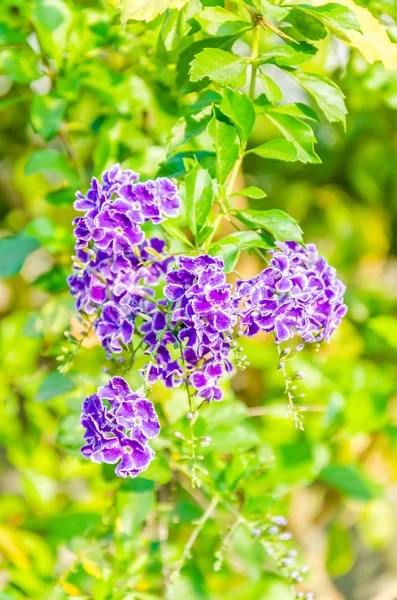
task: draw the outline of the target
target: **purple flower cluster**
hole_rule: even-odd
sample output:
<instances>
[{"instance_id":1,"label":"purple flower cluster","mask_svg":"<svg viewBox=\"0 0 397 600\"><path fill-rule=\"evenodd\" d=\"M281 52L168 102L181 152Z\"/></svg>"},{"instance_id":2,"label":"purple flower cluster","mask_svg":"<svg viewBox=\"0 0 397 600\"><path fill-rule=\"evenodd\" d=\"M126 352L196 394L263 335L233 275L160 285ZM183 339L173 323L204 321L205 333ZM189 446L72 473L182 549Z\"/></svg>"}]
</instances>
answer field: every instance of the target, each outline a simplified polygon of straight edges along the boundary
<instances>
[{"instance_id":1,"label":"purple flower cluster","mask_svg":"<svg viewBox=\"0 0 397 600\"><path fill-rule=\"evenodd\" d=\"M132 341L136 315L150 313L156 306L146 299L154 294L151 287L157 284L161 276L166 273L170 259L164 255L165 242L156 238L146 239L140 225L147 221L159 223L166 217L178 215L180 201L176 188L170 180L163 178L140 183L137 174L129 170L122 170L118 164L103 173L102 185L95 177L85 197L78 191L75 209L85 211L84 216L75 219L76 253L77 257L73 273L68 279L71 292L76 299L76 308L80 313L97 316L94 326L100 342L109 353L118 353Z\"/></svg>"},{"instance_id":2,"label":"purple flower cluster","mask_svg":"<svg viewBox=\"0 0 397 600\"><path fill-rule=\"evenodd\" d=\"M113 377L108 384L98 389L98 391L84 400L82 409L81 422L85 429L84 438L86 443L81 450L83 455L97 463L117 464L115 471L116 475L125 478L129 476L134 477L148 468L155 455L154 451L148 444L148 440L154 438L159 434L160 426L153 404L139 392L132 392L126 381L120 377Z\"/></svg>"},{"instance_id":3,"label":"purple flower cluster","mask_svg":"<svg viewBox=\"0 0 397 600\"><path fill-rule=\"evenodd\" d=\"M265 269L257 276L249 280L237 282L237 292L241 300L241 316L239 328L244 335L253 336L260 330L267 332L274 332L276 342L280 343L298 334L305 342L329 341L333 332L339 325L347 310L343 300L345 287L341 281L336 278L336 272L318 252L314 244L310 244L305 248L294 242L278 243L278 249L271 252L272 257L269 267Z\"/></svg>"},{"instance_id":4,"label":"purple flower cluster","mask_svg":"<svg viewBox=\"0 0 397 600\"><path fill-rule=\"evenodd\" d=\"M222 399L222 392L217 383L224 371L230 373L232 369L229 357L232 340L233 329L237 322L238 302L232 292L231 285L227 283L223 269L224 265L220 259L205 255L195 257L182 256L177 259L174 268L166 274L166 286L163 291L171 305L169 310L171 317L168 323L165 315L159 310L153 320L144 324L140 330L145 334L144 341L148 346L147 352L155 355L155 363L150 367L149 381L154 381L161 377L167 386L178 386L187 378L188 383L195 388L197 395L209 401ZM179 346L179 356L173 356L172 349Z\"/></svg>"}]
</instances>

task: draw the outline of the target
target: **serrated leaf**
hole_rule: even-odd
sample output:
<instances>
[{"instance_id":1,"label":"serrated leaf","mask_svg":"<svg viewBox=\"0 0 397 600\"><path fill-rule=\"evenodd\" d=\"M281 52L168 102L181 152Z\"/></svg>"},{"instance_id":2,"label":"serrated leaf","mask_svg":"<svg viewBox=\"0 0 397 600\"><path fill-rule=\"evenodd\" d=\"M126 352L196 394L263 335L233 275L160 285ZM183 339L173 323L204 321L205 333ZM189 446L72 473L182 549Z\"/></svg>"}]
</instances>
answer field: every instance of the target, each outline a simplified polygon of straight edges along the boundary
<instances>
[{"instance_id":1,"label":"serrated leaf","mask_svg":"<svg viewBox=\"0 0 397 600\"><path fill-rule=\"evenodd\" d=\"M251 133L256 119L254 104L247 94L243 92L229 88L225 88L223 92L223 97L220 106L221 111L233 121L239 133L240 141L246 141Z\"/></svg>"},{"instance_id":2,"label":"serrated leaf","mask_svg":"<svg viewBox=\"0 0 397 600\"><path fill-rule=\"evenodd\" d=\"M248 57L243 57L237 56L230 52L227 52L218 48L212 49L205 49L197 55L191 63L190 74L190 78L193 82L198 81L206 77L222 85L233 85L237 87L244 86L246 79L246 72L249 61Z\"/></svg>"},{"instance_id":3,"label":"serrated leaf","mask_svg":"<svg viewBox=\"0 0 397 600\"><path fill-rule=\"evenodd\" d=\"M188 116L179 118L178 120L172 128L167 140L167 147L169 151L174 150L200 134L205 129L212 117L212 111L210 106L208 106L196 114L192 114Z\"/></svg>"},{"instance_id":4,"label":"serrated leaf","mask_svg":"<svg viewBox=\"0 0 397 600\"><path fill-rule=\"evenodd\" d=\"M296 79L302 86L314 99L317 103L327 119L331 122L340 121L345 127L347 110L344 100L345 96L337 85L332 81L323 76L312 73L308 73L298 70L290 72L290 75Z\"/></svg>"},{"instance_id":5,"label":"serrated leaf","mask_svg":"<svg viewBox=\"0 0 397 600\"><path fill-rule=\"evenodd\" d=\"M234 164L238 158L240 145L236 128L222 121L217 118L217 114L216 112L208 127L208 131L213 140L216 153L216 170L217 178L219 183L224 183Z\"/></svg>"},{"instance_id":6,"label":"serrated leaf","mask_svg":"<svg viewBox=\"0 0 397 600\"><path fill-rule=\"evenodd\" d=\"M262 190L259 188L255 186L250 186L248 187L238 191L231 194L231 196L244 196L255 199L261 199L265 197L266 197L266 193Z\"/></svg>"},{"instance_id":7,"label":"serrated leaf","mask_svg":"<svg viewBox=\"0 0 397 600\"><path fill-rule=\"evenodd\" d=\"M14 236L8 236L0 239L0 278L7 278L16 275L21 269L28 255L32 252L40 247L38 240L22 232Z\"/></svg>"},{"instance_id":8,"label":"serrated leaf","mask_svg":"<svg viewBox=\"0 0 397 600\"><path fill-rule=\"evenodd\" d=\"M199 22L203 31L212 36L226 36L230 35L241 34L245 31L252 28L252 22L245 21L233 13L219 6L211 6L209 7L204 7L194 18Z\"/></svg>"},{"instance_id":9,"label":"serrated leaf","mask_svg":"<svg viewBox=\"0 0 397 600\"><path fill-rule=\"evenodd\" d=\"M348 31L344 30L342 39L359 50L370 64L376 61L381 61L387 70L397 70L397 45L392 42L387 33L387 28L374 17L369 10L356 4L351 0L339 0L339 4L350 10L355 16L358 26L355 28L351 27ZM313 0L313 3L317 8L324 9L323 1L319 0ZM340 24L340 19L338 19L336 24Z\"/></svg>"},{"instance_id":10,"label":"serrated leaf","mask_svg":"<svg viewBox=\"0 0 397 600\"><path fill-rule=\"evenodd\" d=\"M172 238L174 238L183 243L193 248L193 244L191 242L180 228L180 227L170 221L164 221L161 225L168 235Z\"/></svg>"},{"instance_id":11,"label":"serrated leaf","mask_svg":"<svg viewBox=\"0 0 397 600\"><path fill-rule=\"evenodd\" d=\"M255 229L263 229L270 233L277 241L295 241L301 243L303 240L302 235L302 231L297 221L284 212L278 209L270 209L268 210L234 210L234 216L243 223L248 226Z\"/></svg>"},{"instance_id":12,"label":"serrated leaf","mask_svg":"<svg viewBox=\"0 0 397 600\"><path fill-rule=\"evenodd\" d=\"M121 21L123 25L129 20L142 20L149 22L168 9L176 9L180 10L186 3L189 0L119 0L118 7L121 13Z\"/></svg>"},{"instance_id":13,"label":"serrated leaf","mask_svg":"<svg viewBox=\"0 0 397 600\"><path fill-rule=\"evenodd\" d=\"M311 59L317 52L317 48L305 42L297 43L290 42L289 44L275 46L272 50L260 55L256 60L257 65L266 64L274 64L280 67L289 66L295 66L303 63Z\"/></svg>"},{"instance_id":14,"label":"serrated leaf","mask_svg":"<svg viewBox=\"0 0 397 600\"><path fill-rule=\"evenodd\" d=\"M299 161L306 163L320 163L321 161L314 149L314 144L316 141L313 131L308 124L293 116L274 111L271 109L266 113L266 117L270 119L283 134L288 141L292 142L296 149Z\"/></svg>"},{"instance_id":15,"label":"serrated leaf","mask_svg":"<svg viewBox=\"0 0 397 600\"><path fill-rule=\"evenodd\" d=\"M283 139L274 139L248 151L247 153L253 153L265 158L290 162L294 162L299 160L298 152L294 144L290 141Z\"/></svg>"},{"instance_id":16,"label":"serrated leaf","mask_svg":"<svg viewBox=\"0 0 397 600\"><path fill-rule=\"evenodd\" d=\"M260 70L258 70L258 76L264 90L266 97L270 103L276 103L282 100L283 95L281 90L277 84L275 83L273 79L264 73Z\"/></svg>"},{"instance_id":17,"label":"serrated leaf","mask_svg":"<svg viewBox=\"0 0 397 600\"><path fill-rule=\"evenodd\" d=\"M207 170L202 167L197 163L191 171L186 175L184 185L184 191L183 195L187 222L190 229L196 238L198 232L205 223L206 219L212 208L213 194L212 180Z\"/></svg>"}]
</instances>

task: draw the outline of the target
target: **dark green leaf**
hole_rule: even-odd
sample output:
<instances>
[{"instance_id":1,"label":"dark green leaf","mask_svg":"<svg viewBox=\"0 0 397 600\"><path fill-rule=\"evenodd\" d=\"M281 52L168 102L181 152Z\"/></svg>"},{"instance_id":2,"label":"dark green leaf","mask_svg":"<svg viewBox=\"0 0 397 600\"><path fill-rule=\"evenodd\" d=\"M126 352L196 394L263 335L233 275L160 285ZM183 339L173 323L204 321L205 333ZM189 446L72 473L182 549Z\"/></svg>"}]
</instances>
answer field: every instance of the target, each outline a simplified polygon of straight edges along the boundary
<instances>
[{"instance_id":1,"label":"dark green leaf","mask_svg":"<svg viewBox=\"0 0 397 600\"><path fill-rule=\"evenodd\" d=\"M201 164L209 168L207 161L212 161L215 157L215 153L206 151L191 151L187 152L180 152L173 155L166 161L160 164L160 168L157 174L158 177L173 177L177 178L185 175L187 171L184 160L187 158L196 160Z\"/></svg>"},{"instance_id":2,"label":"dark green leaf","mask_svg":"<svg viewBox=\"0 0 397 600\"><path fill-rule=\"evenodd\" d=\"M266 112L270 109L270 112L275 113L290 115L301 119L305 119L314 121L318 122L319 119L315 111L310 107L305 104L301 103L294 103L292 104L286 104L280 105L273 107L267 107Z\"/></svg>"},{"instance_id":3,"label":"dark green leaf","mask_svg":"<svg viewBox=\"0 0 397 600\"><path fill-rule=\"evenodd\" d=\"M368 482L354 466L346 465L329 465L322 470L319 477L334 487L348 497L360 500L370 500L377 495L374 486Z\"/></svg>"},{"instance_id":4,"label":"dark green leaf","mask_svg":"<svg viewBox=\"0 0 397 600\"><path fill-rule=\"evenodd\" d=\"M302 4L294 3L293 6L295 9L303 11L314 16L324 21L326 25L335 27L337 29L341 29L361 31L359 23L353 10L341 4L333 3L324 4L319 6L313 6L309 4L302 3Z\"/></svg>"},{"instance_id":5,"label":"dark green leaf","mask_svg":"<svg viewBox=\"0 0 397 600\"><path fill-rule=\"evenodd\" d=\"M56 293L68 289L68 285L66 279L70 273L70 269L56 264L53 268L37 277L31 284L43 291L51 293Z\"/></svg>"},{"instance_id":6,"label":"dark green leaf","mask_svg":"<svg viewBox=\"0 0 397 600\"><path fill-rule=\"evenodd\" d=\"M246 72L249 61L248 57L243 57L237 56L230 52L217 48L213 49L205 49L197 55L191 63L190 77L193 82L198 81L205 77L209 77L211 80L226 86L226 85L243 86L246 80Z\"/></svg>"},{"instance_id":7,"label":"dark green leaf","mask_svg":"<svg viewBox=\"0 0 397 600\"><path fill-rule=\"evenodd\" d=\"M21 269L27 256L32 252L40 247L38 240L22 232L14 236L4 237L0 239L0 278L8 278L18 273Z\"/></svg>"},{"instance_id":8,"label":"dark green leaf","mask_svg":"<svg viewBox=\"0 0 397 600\"><path fill-rule=\"evenodd\" d=\"M287 20L299 33L307 39L315 41L320 40L325 38L327 34L327 30L318 18L302 10L298 7L290 10Z\"/></svg>"},{"instance_id":9,"label":"dark green leaf","mask_svg":"<svg viewBox=\"0 0 397 600\"><path fill-rule=\"evenodd\" d=\"M42 382L36 396L36 401L46 401L66 393L74 389L75 385L73 381L70 377L63 375L57 371L53 371L48 373Z\"/></svg>"},{"instance_id":10,"label":"dark green leaf","mask_svg":"<svg viewBox=\"0 0 397 600\"><path fill-rule=\"evenodd\" d=\"M225 88L223 92L223 97L220 106L221 111L231 119L238 130L241 141L246 141L251 134L255 121L255 109L252 101L247 94L238 90L234 90L230 88Z\"/></svg>"},{"instance_id":11,"label":"dark green leaf","mask_svg":"<svg viewBox=\"0 0 397 600\"><path fill-rule=\"evenodd\" d=\"M56 205L71 205L75 199L74 192L71 187L65 187L60 189L54 190L50 192L46 195L46 201L51 204Z\"/></svg>"},{"instance_id":12,"label":"dark green leaf","mask_svg":"<svg viewBox=\"0 0 397 600\"><path fill-rule=\"evenodd\" d=\"M263 229L270 233L278 241L291 241L302 242L302 231L296 220L283 211L276 209L271 209L267 210L238 210L234 211L235 217L246 225L253 228L259 229Z\"/></svg>"}]
</instances>

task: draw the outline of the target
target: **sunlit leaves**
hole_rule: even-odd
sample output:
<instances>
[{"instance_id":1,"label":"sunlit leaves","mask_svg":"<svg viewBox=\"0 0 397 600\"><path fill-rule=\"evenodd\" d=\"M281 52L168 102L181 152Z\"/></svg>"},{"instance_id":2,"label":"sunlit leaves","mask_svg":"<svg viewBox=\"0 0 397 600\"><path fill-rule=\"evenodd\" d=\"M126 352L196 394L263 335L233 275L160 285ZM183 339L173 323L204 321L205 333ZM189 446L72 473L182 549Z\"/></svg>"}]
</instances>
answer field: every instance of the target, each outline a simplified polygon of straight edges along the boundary
<instances>
[{"instance_id":1,"label":"sunlit leaves","mask_svg":"<svg viewBox=\"0 0 397 600\"><path fill-rule=\"evenodd\" d=\"M271 234L277 241L286 241L290 240L302 242L302 231L297 221L284 212L278 209L271 209L267 210L235 210L234 214L237 219L246 225L254 229L262 229Z\"/></svg>"},{"instance_id":2,"label":"sunlit leaves","mask_svg":"<svg viewBox=\"0 0 397 600\"><path fill-rule=\"evenodd\" d=\"M191 64L190 77L193 82L200 80L208 76L211 80L224 85L233 85L238 87L244 85L246 78L246 71L249 60L249 58L237 56L229 52L217 48L215 49L206 49L196 55Z\"/></svg>"},{"instance_id":3,"label":"sunlit leaves","mask_svg":"<svg viewBox=\"0 0 397 600\"><path fill-rule=\"evenodd\" d=\"M298 44L292 43L276 46L267 52L260 55L256 61L259 65L269 63L274 64L281 67L298 65L309 60L317 53L317 49L309 43L303 42Z\"/></svg>"},{"instance_id":4,"label":"sunlit leaves","mask_svg":"<svg viewBox=\"0 0 397 600\"><path fill-rule=\"evenodd\" d=\"M239 156L239 139L236 128L223 121L219 112L216 111L208 127L208 131L213 140L216 153L216 172L217 178L220 183L224 183L227 177Z\"/></svg>"},{"instance_id":5,"label":"sunlit leaves","mask_svg":"<svg viewBox=\"0 0 397 600\"><path fill-rule=\"evenodd\" d=\"M344 100L344 95L338 86L328 78L312 73L308 73L298 70L289 72L315 100L326 117L330 122L339 121L345 125L347 110Z\"/></svg>"},{"instance_id":6,"label":"sunlit leaves","mask_svg":"<svg viewBox=\"0 0 397 600\"><path fill-rule=\"evenodd\" d=\"M232 120L236 127L241 141L246 141L251 133L255 122L255 108L249 96L243 92L229 88L225 88L220 106L221 111Z\"/></svg>"},{"instance_id":7,"label":"sunlit leaves","mask_svg":"<svg viewBox=\"0 0 397 600\"><path fill-rule=\"evenodd\" d=\"M72 14L67 4L61 0L33 0L32 7L32 18L41 48L44 53L59 62L67 45L72 23Z\"/></svg>"},{"instance_id":8,"label":"sunlit leaves","mask_svg":"<svg viewBox=\"0 0 397 600\"><path fill-rule=\"evenodd\" d=\"M281 160L287 162L294 162L299 160L298 152L295 146L291 141L284 139L275 139L264 143L248 151L247 153L253 153L265 158L276 160Z\"/></svg>"},{"instance_id":9,"label":"sunlit leaves","mask_svg":"<svg viewBox=\"0 0 397 600\"><path fill-rule=\"evenodd\" d=\"M310 126L295 116L278 112L275 110L271 109L265 114L276 126L283 134L287 140L293 144L297 152L300 161L306 163L317 163L321 162L314 149L314 144L316 141L313 131Z\"/></svg>"},{"instance_id":10,"label":"sunlit leaves","mask_svg":"<svg viewBox=\"0 0 397 600\"><path fill-rule=\"evenodd\" d=\"M253 231L237 231L217 241L210 249L211 254L218 256L224 261L226 272L230 272L234 267L238 260L242 250L250 250L256 248L268 249L273 247L274 245L272 238L267 235Z\"/></svg>"},{"instance_id":11,"label":"sunlit leaves","mask_svg":"<svg viewBox=\"0 0 397 600\"><path fill-rule=\"evenodd\" d=\"M199 22L203 31L210 35L223 36L241 34L252 27L252 23L243 20L233 13L219 6L210 6L208 7L204 7L200 12L195 15L195 19Z\"/></svg>"},{"instance_id":12,"label":"sunlit leaves","mask_svg":"<svg viewBox=\"0 0 397 600\"><path fill-rule=\"evenodd\" d=\"M211 107L207 107L195 114L189 115L185 117L180 117L171 130L167 143L168 149L171 151L186 143L186 142L200 134L206 127L211 119L212 114Z\"/></svg>"},{"instance_id":13,"label":"sunlit leaves","mask_svg":"<svg viewBox=\"0 0 397 600\"><path fill-rule=\"evenodd\" d=\"M44 139L49 140L53 138L59 130L61 125L62 119L65 109L66 103L64 99L49 95L40 96L36 95L33 99L31 107L31 122L35 131L41 135Z\"/></svg>"},{"instance_id":14,"label":"sunlit leaves","mask_svg":"<svg viewBox=\"0 0 397 600\"><path fill-rule=\"evenodd\" d=\"M138 20L150 21L168 9L181 9L186 4L187 0L118 0L118 6L121 13L121 21L124 25L129 19Z\"/></svg>"},{"instance_id":15,"label":"sunlit leaves","mask_svg":"<svg viewBox=\"0 0 397 600\"><path fill-rule=\"evenodd\" d=\"M213 193L212 180L208 171L197 163L193 168L186 176L184 181L183 194L187 223L195 237L205 223L208 215L212 207L213 201Z\"/></svg>"},{"instance_id":16,"label":"sunlit leaves","mask_svg":"<svg viewBox=\"0 0 397 600\"><path fill-rule=\"evenodd\" d=\"M248 187L240 190L230 195L242 195L250 198L257 199L261 199L265 197L266 193L262 190L259 188L255 186L250 186Z\"/></svg>"}]
</instances>

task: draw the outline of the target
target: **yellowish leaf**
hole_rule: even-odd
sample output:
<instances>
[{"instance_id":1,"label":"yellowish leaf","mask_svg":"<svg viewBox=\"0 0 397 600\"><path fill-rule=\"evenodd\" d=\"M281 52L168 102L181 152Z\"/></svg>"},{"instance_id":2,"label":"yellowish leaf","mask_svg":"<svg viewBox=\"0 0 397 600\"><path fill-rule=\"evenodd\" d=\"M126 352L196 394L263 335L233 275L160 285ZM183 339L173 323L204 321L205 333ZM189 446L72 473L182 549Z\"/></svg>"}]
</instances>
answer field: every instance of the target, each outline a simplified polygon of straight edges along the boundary
<instances>
[{"instance_id":1,"label":"yellowish leaf","mask_svg":"<svg viewBox=\"0 0 397 600\"><path fill-rule=\"evenodd\" d=\"M343 39L350 45L358 49L370 64L376 61L381 61L387 70L397 70L397 45L392 42L388 36L386 27L379 22L367 9L357 5L351 0L337 0L338 4L342 4L354 12L359 23L362 33L351 29L347 30L343 28ZM326 4L329 0L313 0L313 5L318 6Z\"/></svg>"},{"instance_id":2,"label":"yellowish leaf","mask_svg":"<svg viewBox=\"0 0 397 600\"><path fill-rule=\"evenodd\" d=\"M121 12L121 20L124 25L129 19L136 20L143 20L147 22L152 20L169 8L172 9L176 9L180 10L187 2L187 0L119 0L118 7Z\"/></svg>"},{"instance_id":3,"label":"yellowish leaf","mask_svg":"<svg viewBox=\"0 0 397 600\"><path fill-rule=\"evenodd\" d=\"M85 571L89 574L96 578L101 578L102 574L98 566L94 561L87 559L81 563Z\"/></svg>"},{"instance_id":4,"label":"yellowish leaf","mask_svg":"<svg viewBox=\"0 0 397 600\"><path fill-rule=\"evenodd\" d=\"M80 596L80 591L78 587L68 582L64 582L62 585L63 588L66 593L71 597L76 596Z\"/></svg>"}]
</instances>

